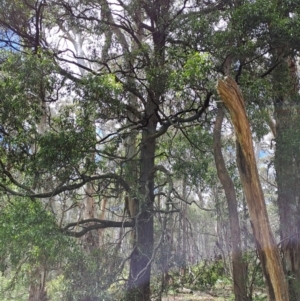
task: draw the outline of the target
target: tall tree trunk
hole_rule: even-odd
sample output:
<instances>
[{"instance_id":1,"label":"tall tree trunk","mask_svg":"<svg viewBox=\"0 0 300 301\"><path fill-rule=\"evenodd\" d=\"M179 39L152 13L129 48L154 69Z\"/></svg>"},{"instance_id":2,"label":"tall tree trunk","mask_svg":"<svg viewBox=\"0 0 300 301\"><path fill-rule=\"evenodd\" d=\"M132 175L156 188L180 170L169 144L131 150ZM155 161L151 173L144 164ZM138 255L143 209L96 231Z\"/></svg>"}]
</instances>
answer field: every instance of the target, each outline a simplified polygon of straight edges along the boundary
<instances>
[{"instance_id":1,"label":"tall tree trunk","mask_svg":"<svg viewBox=\"0 0 300 301\"><path fill-rule=\"evenodd\" d=\"M136 235L133 253L131 255L128 298L132 301L150 301L150 277L154 239L153 234L153 214L154 192L154 163L156 143L155 138L152 137L156 130L157 121L154 113L154 104L150 98L146 109L148 117L149 115L147 128L142 133L140 165L140 180L139 197L138 201L139 211L135 218L136 225L135 226Z\"/></svg>"},{"instance_id":2,"label":"tall tree trunk","mask_svg":"<svg viewBox=\"0 0 300 301\"><path fill-rule=\"evenodd\" d=\"M299 125L300 123L299 112L293 112L293 108L289 107L285 108L276 107L277 132L276 143L275 162L277 186L278 186L278 202L280 221L280 229L281 243L283 258L283 262L289 285L290 300L295 301L300 301L300 204L299 200L300 196L300 177L300 163L299 144L300 130Z\"/></svg>"},{"instance_id":3,"label":"tall tree trunk","mask_svg":"<svg viewBox=\"0 0 300 301\"><path fill-rule=\"evenodd\" d=\"M231 235L232 251L232 267L234 287L235 300L240 301L247 300L246 278L245 271L245 265L243 262L243 256L241 246L241 234L237 206L237 200L233 182L230 177L227 170L222 153L221 148L221 134L222 122L224 117L224 113L223 108L219 106L215 124L213 136L214 140L214 155L218 176L219 179L224 189L228 206L230 226Z\"/></svg>"},{"instance_id":4,"label":"tall tree trunk","mask_svg":"<svg viewBox=\"0 0 300 301\"><path fill-rule=\"evenodd\" d=\"M286 283L279 253L276 243L271 231L267 212L263 194L258 174L253 147L252 137L248 120L245 109L244 101L237 83L228 76L224 81L219 79L217 89L220 96L229 111L237 136L237 159L241 180L249 209L254 235L256 239L258 251L262 265L268 288L269 296L269 300L284 301L288 301L289 297Z\"/></svg>"},{"instance_id":5,"label":"tall tree trunk","mask_svg":"<svg viewBox=\"0 0 300 301\"><path fill-rule=\"evenodd\" d=\"M299 151L300 143L300 129L298 81L298 74L295 58L289 57L274 71L272 77L276 91L277 98L274 103L275 109L276 131L276 141L275 162L276 178L278 190L278 203L280 222L280 232L284 269L288 279L290 300L295 301L300 301L300 201L300 187L299 183L300 177L300 155ZM283 77L287 81L282 81Z\"/></svg>"}]
</instances>

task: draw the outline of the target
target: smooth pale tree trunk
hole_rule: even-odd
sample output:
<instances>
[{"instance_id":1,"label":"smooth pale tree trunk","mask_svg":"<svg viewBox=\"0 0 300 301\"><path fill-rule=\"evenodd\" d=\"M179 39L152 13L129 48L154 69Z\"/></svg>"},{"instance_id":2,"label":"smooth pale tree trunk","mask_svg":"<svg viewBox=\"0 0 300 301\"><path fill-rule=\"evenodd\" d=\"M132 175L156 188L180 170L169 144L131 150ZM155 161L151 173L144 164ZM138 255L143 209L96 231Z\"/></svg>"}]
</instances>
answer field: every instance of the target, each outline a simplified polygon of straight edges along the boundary
<instances>
[{"instance_id":1,"label":"smooth pale tree trunk","mask_svg":"<svg viewBox=\"0 0 300 301\"><path fill-rule=\"evenodd\" d=\"M223 80L218 80L217 89L219 94L225 105L229 111L236 133L237 141L237 159L240 176L248 206L254 234L267 285L269 296L269 300L284 301L289 301L288 291L282 266L278 248L270 227L266 206L258 174L253 147L252 136L243 98L240 90L236 82L228 76Z\"/></svg>"},{"instance_id":2,"label":"smooth pale tree trunk","mask_svg":"<svg viewBox=\"0 0 300 301\"><path fill-rule=\"evenodd\" d=\"M92 183L87 183L84 189L85 194L84 197L82 205L82 213L80 217L81 217L85 220L86 219L91 219L95 218L95 208L96 206L94 197L95 193ZM82 245L84 249L88 252L90 252L98 248L99 243L99 239L98 235L95 235L94 231L90 231L81 237Z\"/></svg>"},{"instance_id":3,"label":"smooth pale tree trunk","mask_svg":"<svg viewBox=\"0 0 300 301\"><path fill-rule=\"evenodd\" d=\"M106 197L104 197L101 202L101 209L99 217L100 220L105 220L106 214L106 207L108 200ZM104 238L105 229L98 229L99 243L99 247L103 246L105 243L105 236Z\"/></svg>"},{"instance_id":4,"label":"smooth pale tree trunk","mask_svg":"<svg viewBox=\"0 0 300 301\"><path fill-rule=\"evenodd\" d=\"M243 256L241 246L241 234L238 214L237 205L238 207L237 200L233 182L228 173L223 156L222 152L221 139L221 132L222 124L224 116L224 112L223 108L219 105L216 119L213 136L214 146L214 155L218 176L221 183L225 192L227 203L229 215L230 229L231 233L232 255L231 253L232 261L233 287L236 301L242 301L247 300L246 278L245 271L245 265L243 262Z\"/></svg>"}]
</instances>

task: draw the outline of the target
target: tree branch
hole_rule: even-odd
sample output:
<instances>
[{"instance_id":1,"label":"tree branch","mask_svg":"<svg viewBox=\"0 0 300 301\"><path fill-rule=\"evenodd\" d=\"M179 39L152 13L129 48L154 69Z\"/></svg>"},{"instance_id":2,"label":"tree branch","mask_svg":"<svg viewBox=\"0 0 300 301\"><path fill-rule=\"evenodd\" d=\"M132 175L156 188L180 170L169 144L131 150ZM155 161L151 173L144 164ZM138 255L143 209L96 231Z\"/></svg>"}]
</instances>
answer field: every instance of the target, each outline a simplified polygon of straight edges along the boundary
<instances>
[{"instance_id":1,"label":"tree branch","mask_svg":"<svg viewBox=\"0 0 300 301\"><path fill-rule=\"evenodd\" d=\"M100 229L116 227L121 228L131 227L132 228L135 224L134 219L129 222L119 222L106 220L102 220L93 218L94 219L90 219L82 220L78 222L71 223L67 225L63 228L61 230L63 233L69 236L76 237L76 238L81 237L90 231ZM80 232L68 230L71 228L77 227L78 226L84 227ZM90 223L94 223L94 224L86 226L83 225L88 224Z\"/></svg>"},{"instance_id":2,"label":"tree branch","mask_svg":"<svg viewBox=\"0 0 300 301\"><path fill-rule=\"evenodd\" d=\"M118 183L122 185L125 190L129 192L131 190L127 182L120 176L116 174L112 173L107 173L109 174L90 176L82 175L82 181L78 183L69 185L62 185L58 187L52 191L43 193L23 193L15 191L7 187L1 183L0 182L0 187L4 191L9 193L12 195L33 198L46 198L53 197L63 192L67 191L71 191L80 188L86 184L86 183L98 180L105 179L115 179ZM14 184L20 188L27 191L30 191L30 189L25 187L16 181L14 179Z\"/></svg>"}]
</instances>

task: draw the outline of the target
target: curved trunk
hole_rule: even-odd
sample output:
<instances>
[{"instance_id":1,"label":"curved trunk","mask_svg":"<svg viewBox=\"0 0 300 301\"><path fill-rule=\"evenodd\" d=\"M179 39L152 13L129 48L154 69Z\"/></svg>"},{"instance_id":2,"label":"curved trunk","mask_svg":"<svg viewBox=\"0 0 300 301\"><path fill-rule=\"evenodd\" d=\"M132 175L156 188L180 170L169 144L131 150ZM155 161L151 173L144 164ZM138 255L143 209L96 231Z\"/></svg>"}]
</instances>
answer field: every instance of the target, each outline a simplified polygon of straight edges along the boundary
<instances>
[{"instance_id":1,"label":"curved trunk","mask_svg":"<svg viewBox=\"0 0 300 301\"><path fill-rule=\"evenodd\" d=\"M257 169L253 147L251 131L246 112L243 98L237 83L229 77L224 80L219 80L217 86L218 93L229 111L236 132L237 140L237 159L240 176L248 206L254 234L257 244L257 249L260 257L269 292L269 299L279 301L289 301L289 296L279 253L276 243L271 231L266 207Z\"/></svg>"},{"instance_id":2,"label":"curved trunk","mask_svg":"<svg viewBox=\"0 0 300 301\"><path fill-rule=\"evenodd\" d=\"M222 107L219 107L216 119L213 136L214 144L214 155L218 176L221 183L225 192L228 207L229 215L230 228L231 232L232 254L232 267L234 287L235 300L240 301L247 300L246 280L245 271L245 266L243 262L243 256L241 246L241 234L237 206L237 200L233 182L228 173L224 160L221 149L221 133L222 123L224 116L224 112Z\"/></svg>"}]
</instances>

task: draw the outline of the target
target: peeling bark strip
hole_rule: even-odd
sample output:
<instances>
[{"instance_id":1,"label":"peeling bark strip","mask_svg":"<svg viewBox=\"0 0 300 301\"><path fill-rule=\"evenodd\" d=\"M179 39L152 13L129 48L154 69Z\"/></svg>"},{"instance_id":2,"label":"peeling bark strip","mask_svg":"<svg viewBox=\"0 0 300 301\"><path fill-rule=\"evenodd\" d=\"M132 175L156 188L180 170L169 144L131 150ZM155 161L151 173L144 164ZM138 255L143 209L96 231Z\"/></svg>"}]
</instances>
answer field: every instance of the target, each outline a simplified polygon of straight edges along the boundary
<instances>
[{"instance_id":1,"label":"peeling bark strip","mask_svg":"<svg viewBox=\"0 0 300 301\"><path fill-rule=\"evenodd\" d=\"M257 169L253 147L252 137L243 99L241 92L236 82L228 76L223 80L219 79L217 85L217 90L226 107L229 111L236 133L238 146L237 158L240 176L249 209L249 211L255 237L257 241L257 246L263 268L269 291L269 299L279 301L288 301L289 297L279 253L275 240L272 234L268 218L266 207Z\"/></svg>"}]
</instances>

